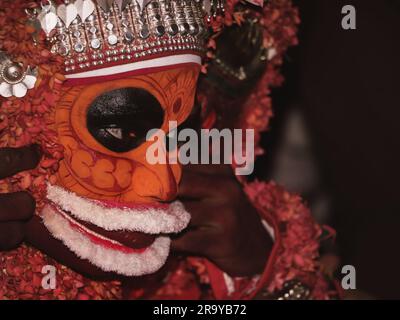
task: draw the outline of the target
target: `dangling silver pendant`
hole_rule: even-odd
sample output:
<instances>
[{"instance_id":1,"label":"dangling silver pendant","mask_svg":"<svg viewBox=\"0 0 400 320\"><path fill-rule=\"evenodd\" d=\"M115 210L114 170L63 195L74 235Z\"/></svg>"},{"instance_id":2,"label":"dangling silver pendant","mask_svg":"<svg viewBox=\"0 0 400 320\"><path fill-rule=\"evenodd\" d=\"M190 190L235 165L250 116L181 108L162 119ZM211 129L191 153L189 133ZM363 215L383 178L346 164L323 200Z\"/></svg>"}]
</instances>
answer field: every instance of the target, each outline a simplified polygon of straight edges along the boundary
<instances>
[{"instance_id":1,"label":"dangling silver pendant","mask_svg":"<svg viewBox=\"0 0 400 320\"><path fill-rule=\"evenodd\" d=\"M34 31L32 34L32 38L35 45L37 45L39 37L39 34L42 28L41 29L41 24L37 18L38 14L38 10L36 9L30 9L28 8L24 10L26 13L28 18L27 22L27 26L31 27Z\"/></svg>"},{"instance_id":2,"label":"dangling silver pendant","mask_svg":"<svg viewBox=\"0 0 400 320\"><path fill-rule=\"evenodd\" d=\"M92 15L95 10L95 5L92 0L76 0L75 5L76 8L79 16L80 16L82 22L85 22L88 17Z\"/></svg>"},{"instance_id":3,"label":"dangling silver pendant","mask_svg":"<svg viewBox=\"0 0 400 320\"><path fill-rule=\"evenodd\" d=\"M211 6L212 8L211 0L204 0L203 3L203 8L204 10L207 14L209 17L211 14Z\"/></svg>"},{"instance_id":4,"label":"dangling silver pendant","mask_svg":"<svg viewBox=\"0 0 400 320\"><path fill-rule=\"evenodd\" d=\"M73 3L68 3L70 4L63 4L58 6L57 10L57 14L59 18L63 21L66 28L70 28L69 27L73 21L77 18L78 14L78 10L77 9Z\"/></svg>"},{"instance_id":5,"label":"dangling silver pendant","mask_svg":"<svg viewBox=\"0 0 400 320\"><path fill-rule=\"evenodd\" d=\"M42 10L40 14L39 14L37 18L40 23L42 28L48 37L50 34L55 28L57 24L58 20L58 18L56 14L56 9L50 0L47 5L41 4L42 8Z\"/></svg>"}]
</instances>

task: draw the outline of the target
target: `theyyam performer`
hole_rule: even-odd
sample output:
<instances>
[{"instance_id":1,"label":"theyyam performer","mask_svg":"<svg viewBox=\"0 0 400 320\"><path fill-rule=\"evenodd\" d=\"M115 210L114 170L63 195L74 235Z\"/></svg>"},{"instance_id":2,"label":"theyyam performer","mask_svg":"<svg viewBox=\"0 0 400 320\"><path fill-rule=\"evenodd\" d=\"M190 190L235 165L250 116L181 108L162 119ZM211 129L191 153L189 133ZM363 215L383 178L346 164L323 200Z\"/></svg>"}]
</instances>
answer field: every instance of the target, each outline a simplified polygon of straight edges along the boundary
<instances>
[{"instance_id":1,"label":"theyyam performer","mask_svg":"<svg viewBox=\"0 0 400 320\"><path fill-rule=\"evenodd\" d=\"M158 129L168 134L169 123L174 120L180 128L254 129L258 141L260 132L267 129L271 114L270 88L283 82L279 70L285 50L297 41L298 12L290 0L250 1L228 0L87 0L51 1L0 0L0 155L1 159L0 240L0 299L328 299L338 297L333 283L322 271L318 261L320 241L326 236L324 229L315 222L299 197L270 182L248 181L242 176L236 178L231 165L182 165L178 163L150 164L145 154L152 142L145 139L149 130ZM54 266L56 287L43 287L43 269ZM165 154L173 151L166 145Z\"/></svg>"}]
</instances>

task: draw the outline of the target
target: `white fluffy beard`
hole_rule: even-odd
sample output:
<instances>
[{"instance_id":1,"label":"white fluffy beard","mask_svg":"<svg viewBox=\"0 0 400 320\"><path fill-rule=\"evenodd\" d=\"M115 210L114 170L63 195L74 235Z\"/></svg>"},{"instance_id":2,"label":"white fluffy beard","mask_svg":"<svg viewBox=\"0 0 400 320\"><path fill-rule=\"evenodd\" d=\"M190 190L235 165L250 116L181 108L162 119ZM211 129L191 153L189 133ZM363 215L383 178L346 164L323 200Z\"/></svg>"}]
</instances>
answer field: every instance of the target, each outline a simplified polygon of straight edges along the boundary
<instances>
[{"instance_id":1,"label":"white fluffy beard","mask_svg":"<svg viewBox=\"0 0 400 320\"><path fill-rule=\"evenodd\" d=\"M55 238L60 240L73 252L82 259L86 259L102 270L113 272L127 276L141 276L158 271L165 263L169 255L171 239L164 234L180 232L187 227L190 220L190 214L186 212L182 204L176 201L166 208L159 207L123 208L115 208L102 206L100 202L87 199L80 197L75 194L57 186L48 185L48 199L50 204L45 206L41 213L44 225ZM136 250L129 248L118 242L98 234L79 223L74 217L110 231L137 231L149 234L158 235L150 246L141 250Z\"/></svg>"}]
</instances>

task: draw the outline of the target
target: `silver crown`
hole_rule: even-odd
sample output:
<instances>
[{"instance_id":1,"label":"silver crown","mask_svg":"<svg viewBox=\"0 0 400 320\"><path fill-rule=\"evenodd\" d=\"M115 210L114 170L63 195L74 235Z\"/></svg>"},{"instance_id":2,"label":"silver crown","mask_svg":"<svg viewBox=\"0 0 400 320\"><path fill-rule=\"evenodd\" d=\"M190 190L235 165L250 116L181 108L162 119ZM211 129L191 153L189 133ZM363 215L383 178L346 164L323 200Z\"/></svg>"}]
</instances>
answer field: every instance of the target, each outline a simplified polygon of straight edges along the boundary
<instances>
[{"instance_id":1,"label":"silver crown","mask_svg":"<svg viewBox=\"0 0 400 320\"><path fill-rule=\"evenodd\" d=\"M205 23L206 18L223 12L223 0L80 0L66 0L63 4L56 6L50 1L42 5L37 17L52 46L51 52L65 57L65 72L71 73L90 68L98 68L110 63L115 64L128 62L143 59L156 55L168 55L172 52L187 51L194 51L198 53L203 53L205 49L204 45L207 34L207 29Z\"/></svg>"}]
</instances>

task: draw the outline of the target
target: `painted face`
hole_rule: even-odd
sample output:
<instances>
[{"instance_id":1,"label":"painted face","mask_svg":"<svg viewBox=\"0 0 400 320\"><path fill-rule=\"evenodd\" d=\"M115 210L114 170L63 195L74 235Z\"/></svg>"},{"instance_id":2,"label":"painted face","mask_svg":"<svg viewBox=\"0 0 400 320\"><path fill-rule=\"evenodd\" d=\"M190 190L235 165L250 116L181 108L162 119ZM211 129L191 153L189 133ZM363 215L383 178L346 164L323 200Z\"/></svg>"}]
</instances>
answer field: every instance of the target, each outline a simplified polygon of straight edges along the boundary
<instances>
[{"instance_id":1,"label":"painted face","mask_svg":"<svg viewBox=\"0 0 400 320\"><path fill-rule=\"evenodd\" d=\"M88 260L105 271L113 271L126 275L141 275L155 272L163 265L168 255L170 241L168 234L182 231L188 224L190 217L180 202L174 202L181 175L181 167L176 164L149 164L146 158L146 150L154 142L145 140L149 129L160 129L167 133L169 121L176 121L178 125L187 118L193 107L199 68L193 65L145 75L84 86L66 87L56 110L56 123L59 141L64 147L64 158L60 164L57 184L48 186L48 204L42 212L44 223L53 235L61 240L80 257Z\"/></svg>"}]
</instances>

